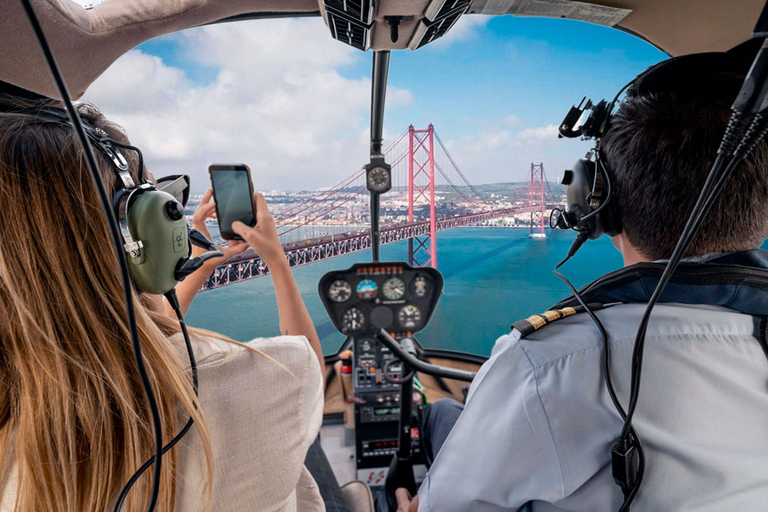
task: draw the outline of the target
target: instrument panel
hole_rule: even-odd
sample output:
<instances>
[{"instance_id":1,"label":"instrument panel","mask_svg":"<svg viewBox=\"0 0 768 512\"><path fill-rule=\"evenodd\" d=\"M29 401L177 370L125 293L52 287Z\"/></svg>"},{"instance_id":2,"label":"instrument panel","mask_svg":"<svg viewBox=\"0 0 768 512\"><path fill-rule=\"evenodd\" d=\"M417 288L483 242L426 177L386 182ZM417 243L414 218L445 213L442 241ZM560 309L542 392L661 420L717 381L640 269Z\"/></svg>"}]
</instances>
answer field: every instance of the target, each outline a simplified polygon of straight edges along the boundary
<instances>
[{"instance_id":1,"label":"instrument panel","mask_svg":"<svg viewBox=\"0 0 768 512\"><path fill-rule=\"evenodd\" d=\"M352 336L384 329L395 337L405 337L421 330L426 326L433 312L443 288L443 277L437 270L428 267L414 268L403 262L382 262L374 263L356 264L346 270L328 272L319 282L319 295L334 325L341 333Z\"/></svg>"}]
</instances>

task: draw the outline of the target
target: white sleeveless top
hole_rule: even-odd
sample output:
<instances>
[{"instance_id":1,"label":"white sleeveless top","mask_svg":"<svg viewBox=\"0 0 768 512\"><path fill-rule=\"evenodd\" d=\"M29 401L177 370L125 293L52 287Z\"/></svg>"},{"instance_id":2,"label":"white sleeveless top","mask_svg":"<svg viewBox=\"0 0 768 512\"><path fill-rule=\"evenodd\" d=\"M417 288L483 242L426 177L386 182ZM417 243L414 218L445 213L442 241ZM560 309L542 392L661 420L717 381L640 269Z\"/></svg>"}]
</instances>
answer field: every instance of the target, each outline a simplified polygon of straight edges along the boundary
<instances>
[{"instance_id":1,"label":"white sleeveless top","mask_svg":"<svg viewBox=\"0 0 768 512\"><path fill-rule=\"evenodd\" d=\"M322 419L323 399L322 380L317 357L304 337L285 336L273 338L258 338L246 343L264 355L215 339L192 339L198 367L200 387L199 397L203 413L208 425L214 460L214 481L210 511L221 512L324 512L325 508L316 483L303 464L310 445L318 435ZM178 482L175 511L194 512L202 509L204 500L205 458L197 430L193 427L178 446ZM1 512L13 512L16 496L16 472L15 467L2 487ZM186 367L187 356L182 336L178 334L170 338ZM183 425L187 418L185 414L178 424Z\"/></svg>"}]
</instances>

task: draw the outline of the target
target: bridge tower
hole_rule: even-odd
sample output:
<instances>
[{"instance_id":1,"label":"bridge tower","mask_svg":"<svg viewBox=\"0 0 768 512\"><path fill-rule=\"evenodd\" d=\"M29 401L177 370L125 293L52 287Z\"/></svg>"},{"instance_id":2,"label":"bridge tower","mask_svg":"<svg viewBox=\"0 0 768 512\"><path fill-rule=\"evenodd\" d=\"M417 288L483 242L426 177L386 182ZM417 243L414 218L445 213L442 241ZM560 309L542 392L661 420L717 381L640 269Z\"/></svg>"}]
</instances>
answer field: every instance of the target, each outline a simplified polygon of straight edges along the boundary
<instances>
[{"instance_id":1,"label":"bridge tower","mask_svg":"<svg viewBox=\"0 0 768 512\"><path fill-rule=\"evenodd\" d=\"M545 176L543 163L536 164L532 162L530 170L529 195L529 203L533 208L530 214L530 235L545 236L546 216L545 212L546 208L545 193Z\"/></svg>"},{"instance_id":2,"label":"bridge tower","mask_svg":"<svg viewBox=\"0 0 768 512\"><path fill-rule=\"evenodd\" d=\"M426 130L416 130L413 125L409 125L408 170L408 222L414 222L414 205L427 205L429 213L429 233L408 239L408 264L415 266L430 266L437 269L436 209L435 204L435 161L434 128L431 123Z\"/></svg>"}]
</instances>

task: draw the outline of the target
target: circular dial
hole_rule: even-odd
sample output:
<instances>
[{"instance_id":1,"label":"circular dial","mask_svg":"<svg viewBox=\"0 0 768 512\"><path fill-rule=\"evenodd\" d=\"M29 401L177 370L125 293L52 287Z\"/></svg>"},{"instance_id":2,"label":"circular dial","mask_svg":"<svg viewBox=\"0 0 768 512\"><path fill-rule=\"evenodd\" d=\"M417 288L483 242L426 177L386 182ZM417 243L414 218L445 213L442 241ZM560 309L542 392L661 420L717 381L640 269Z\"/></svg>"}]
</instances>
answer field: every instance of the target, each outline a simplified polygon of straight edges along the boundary
<instances>
[{"instance_id":1,"label":"circular dial","mask_svg":"<svg viewBox=\"0 0 768 512\"><path fill-rule=\"evenodd\" d=\"M382 289L383 294L387 299L392 300L398 300L402 298L405 294L405 284L403 280L397 277L393 277L384 282Z\"/></svg>"},{"instance_id":2,"label":"circular dial","mask_svg":"<svg viewBox=\"0 0 768 512\"><path fill-rule=\"evenodd\" d=\"M344 312L342 319L342 332L357 331L361 329L365 324L365 317L359 309L353 307Z\"/></svg>"},{"instance_id":3,"label":"circular dial","mask_svg":"<svg viewBox=\"0 0 768 512\"><path fill-rule=\"evenodd\" d=\"M385 169L381 167L375 167L368 172L368 189L375 191L384 191L390 186L390 173Z\"/></svg>"},{"instance_id":4,"label":"circular dial","mask_svg":"<svg viewBox=\"0 0 768 512\"><path fill-rule=\"evenodd\" d=\"M425 298L428 294L430 290L431 286L429 280L423 276L419 276L414 279L411 285L413 295L417 298L421 299Z\"/></svg>"},{"instance_id":5,"label":"circular dial","mask_svg":"<svg viewBox=\"0 0 768 512\"><path fill-rule=\"evenodd\" d=\"M421 313L419 309L415 306L411 305L406 305L399 311L398 316L398 320L402 327L408 329L413 329L420 325L421 321Z\"/></svg>"},{"instance_id":6,"label":"circular dial","mask_svg":"<svg viewBox=\"0 0 768 512\"><path fill-rule=\"evenodd\" d=\"M342 303L347 301L352 295L352 290L351 286L347 281L343 280L337 280L331 284L328 291L328 295L331 300L338 303Z\"/></svg>"},{"instance_id":7,"label":"circular dial","mask_svg":"<svg viewBox=\"0 0 768 512\"><path fill-rule=\"evenodd\" d=\"M375 298L378 292L378 286L375 281L368 279L364 279L357 284L356 290L357 294L360 299L371 299Z\"/></svg>"}]
</instances>

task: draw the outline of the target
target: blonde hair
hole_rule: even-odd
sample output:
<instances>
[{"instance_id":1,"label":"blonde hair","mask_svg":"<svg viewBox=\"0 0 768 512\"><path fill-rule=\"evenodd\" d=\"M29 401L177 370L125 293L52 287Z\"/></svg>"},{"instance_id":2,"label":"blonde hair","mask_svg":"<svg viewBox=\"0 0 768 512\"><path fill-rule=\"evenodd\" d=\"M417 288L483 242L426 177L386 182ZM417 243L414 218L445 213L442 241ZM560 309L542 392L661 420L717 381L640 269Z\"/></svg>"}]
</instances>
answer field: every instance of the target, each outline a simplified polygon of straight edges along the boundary
<instances>
[{"instance_id":1,"label":"blonde hair","mask_svg":"<svg viewBox=\"0 0 768 512\"><path fill-rule=\"evenodd\" d=\"M107 510L127 480L155 452L149 407L134 363L116 257L109 243L109 231L78 142L71 127L24 115L0 115L0 373L0 463L6 468L12 460L18 464L17 512L75 512ZM210 494L213 464L209 435L188 375L167 336L179 330L178 322L148 311L134 293L137 324L149 378L157 397L166 443L181 429L180 411L194 419L207 461L207 489ZM157 512L173 512L175 500L177 463L176 449L164 456ZM143 510L148 500L152 477L150 470L135 485L126 502L124 512ZM82 115L121 142L128 141L114 125L108 124L93 106L79 106ZM109 162L97 151L96 155L108 191L115 191L117 177ZM139 179L137 157L124 150L135 179Z\"/></svg>"}]
</instances>

